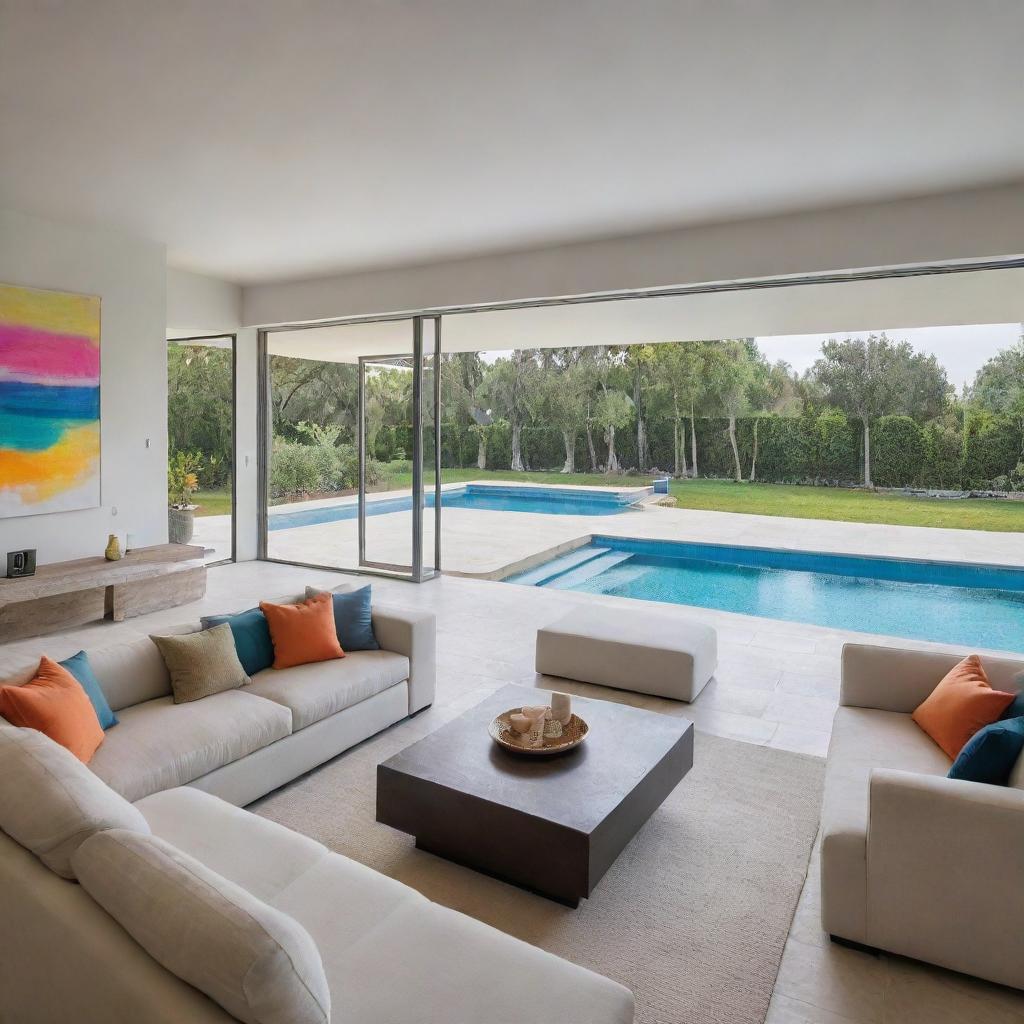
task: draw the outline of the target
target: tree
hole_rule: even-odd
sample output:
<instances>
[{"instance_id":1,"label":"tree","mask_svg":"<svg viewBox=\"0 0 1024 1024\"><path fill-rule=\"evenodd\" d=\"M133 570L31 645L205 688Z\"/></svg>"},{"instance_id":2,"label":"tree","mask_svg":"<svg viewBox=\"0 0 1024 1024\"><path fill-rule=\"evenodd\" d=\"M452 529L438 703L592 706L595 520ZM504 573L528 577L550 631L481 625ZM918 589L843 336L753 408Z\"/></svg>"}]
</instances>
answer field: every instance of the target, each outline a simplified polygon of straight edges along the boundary
<instances>
[{"instance_id":1,"label":"tree","mask_svg":"<svg viewBox=\"0 0 1024 1024\"><path fill-rule=\"evenodd\" d=\"M749 402L754 423L753 430L753 446L749 481L755 482L758 453L760 418L767 414L778 414L786 410L791 415L798 414L800 406L790 365L781 360L771 364L759 357L753 364L753 375L748 391Z\"/></svg>"},{"instance_id":2,"label":"tree","mask_svg":"<svg viewBox=\"0 0 1024 1024\"><path fill-rule=\"evenodd\" d=\"M530 415L531 405L536 396L531 395L531 388L535 385L538 371L534 350L514 350L509 358L498 359L486 372L480 389L481 395L497 413L508 421L511 431L511 470L521 472L525 470L522 453L522 429Z\"/></svg>"},{"instance_id":3,"label":"tree","mask_svg":"<svg viewBox=\"0 0 1024 1024\"><path fill-rule=\"evenodd\" d=\"M477 394L484 376L484 365L479 353L471 352L441 354L441 405L445 432L454 435L461 440L464 431L477 435L477 465L480 470L486 469L486 451L487 429L490 424L489 417L479 408ZM461 444L457 464L463 462Z\"/></svg>"},{"instance_id":4,"label":"tree","mask_svg":"<svg viewBox=\"0 0 1024 1024\"><path fill-rule=\"evenodd\" d=\"M594 420L603 430L608 450L606 473L619 473L621 469L615 449L615 433L617 429L624 429L629 423L633 413L634 403L626 393L612 389L604 389L596 400L594 408Z\"/></svg>"},{"instance_id":5,"label":"tree","mask_svg":"<svg viewBox=\"0 0 1024 1024\"><path fill-rule=\"evenodd\" d=\"M751 354L753 342L727 340L709 345L706 372L709 391L714 403L728 420L728 434L733 455L736 482L741 482L743 478L736 433L736 419L749 408L749 390L754 380L754 361Z\"/></svg>"},{"instance_id":6,"label":"tree","mask_svg":"<svg viewBox=\"0 0 1024 1024\"><path fill-rule=\"evenodd\" d=\"M543 371L539 378L537 402L535 410L539 418L557 428L562 436L565 452L565 459L560 473L567 474L575 472L575 450L578 433L586 417L587 393L590 381L582 365L583 350L579 348L561 348L545 351Z\"/></svg>"},{"instance_id":7,"label":"tree","mask_svg":"<svg viewBox=\"0 0 1024 1024\"><path fill-rule=\"evenodd\" d=\"M654 370L657 363L656 346L650 344L631 345L626 349L625 364L632 378L633 404L635 415L637 454L637 468L642 471L650 466L650 453L647 428L648 402L649 393L654 389Z\"/></svg>"},{"instance_id":8,"label":"tree","mask_svg":"<svg viewBox=\"0 0 1024 1024\"><path fill-rule=\"evenodd\" d=\"M829 340L822 345L822 357L813 365L812 375L823 389L828 401L861 421L863 432L863 482L866 487L873 487L871 471L871 421L879 416L903 413L916 419L937 413L949 392L945 372L933 357L915 353L908 342L894 343L883 333L864 339Z\"/></svg>"},{"instance_id":9,"label":"tree","mask_svg":"<svg viewBox=\"0 0 1024 1024\"><path fill-rule=\"evenodd\" d=\"M691 423L692 471L696 476L697 464L695 409L704 394L702 342L672 342L654 346L654 373L658 380L660 389L673 421L673 470L675 477L687 475L685 418L689 412Z\"/></svg>"},{"instance_id":10,"label":"tree","mask_svg":"<svg viewBox=\"0 0 1024 1024\"><path fill-rule=\"evenodd\" d=\"M975 380L969 392L970 399L974 405L986 411L1005 416L1015 421L1021 434L1021 453L1024 454L1024 333L1020 340L1012 346L1002 350L986 362L976 375Z\"/></svg>"}]
</instances>

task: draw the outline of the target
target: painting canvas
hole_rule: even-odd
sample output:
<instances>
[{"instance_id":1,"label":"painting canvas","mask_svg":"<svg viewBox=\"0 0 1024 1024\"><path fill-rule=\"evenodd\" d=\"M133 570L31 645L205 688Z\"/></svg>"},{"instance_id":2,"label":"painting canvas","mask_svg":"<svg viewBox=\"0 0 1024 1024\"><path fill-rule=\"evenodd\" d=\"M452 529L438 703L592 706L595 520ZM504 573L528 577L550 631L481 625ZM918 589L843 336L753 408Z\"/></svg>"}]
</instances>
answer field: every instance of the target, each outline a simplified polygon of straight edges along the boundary
<instances>
[{"instance_id":1,"label":"painting canvas","mask_svg":"<svg viewBox=\"0 0 1024 1024\"><path fill-rule=\"evenodd\" d=\"M92 296L0 285L0 518L96 507L100 504L100 298Z\"/></svg>"}]
</instances>

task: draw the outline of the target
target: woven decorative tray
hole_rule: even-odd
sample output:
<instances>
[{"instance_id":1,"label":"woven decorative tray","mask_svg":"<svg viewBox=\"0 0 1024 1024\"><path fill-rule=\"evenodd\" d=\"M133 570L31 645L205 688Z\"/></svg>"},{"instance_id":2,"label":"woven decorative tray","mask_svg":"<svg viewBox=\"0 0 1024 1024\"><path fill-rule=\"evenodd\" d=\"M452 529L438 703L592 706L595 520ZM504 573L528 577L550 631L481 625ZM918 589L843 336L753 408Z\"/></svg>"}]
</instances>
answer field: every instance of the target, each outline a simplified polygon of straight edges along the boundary
<instances>
[{"instance_id":1,"label":"woven decorative tray","mask_svg":"<svg viewBox=\"0 0 1024 1024\"><path fill-rule=\"evenodd\" d=\"M589 731L587 723L576 714L572 714L568 724L562 728L561 735L556 737L545 736L543 747L530 747L525 736L516 732L510 725L510 715L521 713L521 708L517 707L501 713L488 726L489 735L501 746L513 752L531 755L548 755L570 750L583 742Z\"/></svg>"}]
</instances>

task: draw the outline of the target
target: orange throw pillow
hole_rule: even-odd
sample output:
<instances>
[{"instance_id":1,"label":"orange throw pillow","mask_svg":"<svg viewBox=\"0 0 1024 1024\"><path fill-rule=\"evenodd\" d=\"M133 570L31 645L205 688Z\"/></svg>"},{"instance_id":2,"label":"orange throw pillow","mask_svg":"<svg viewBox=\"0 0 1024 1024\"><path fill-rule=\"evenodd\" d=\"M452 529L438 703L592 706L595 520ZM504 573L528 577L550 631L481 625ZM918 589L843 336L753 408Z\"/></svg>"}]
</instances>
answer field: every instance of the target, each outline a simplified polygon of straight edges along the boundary
<instances>
[{"instance_id":1,"label":"orange throw pillow","mask_svg":"<svg viewBox=\"0 0 1024 1024\"><path fill-rule=\"evenodd\" d=\"M85 690L69 671L46 656L41 659L35 678L23 685L0 686L0 714L15 726L31 728L41 732L70 751L84 763L88 763L105 737L94 708Z\"/></svg>"},{"instance_id":2,"label":"orange throw pillow","mask_svg":"<svg viewBox=\"0 0 1024 1024\"><path fill-rule=\"evenodd\" d=\"M341 658L345 656L338 639L334 617L332 596L326 593L292 605L276 605L260 601L260 608L266 617L275 654L273 668L282 669L303 664Z\"/></svg>"},{"instance_id":3,"label":"orange throw pillow","mask_svg":"<svg viewBox=\"0 0 1024 1024\"><path fill-rule=\"evenodd\" d=\"M976 732L997 720L1015 698L1015 694L995 690L991 687L978 655L971 655L955 666L913 713L912 718L920 728L927 733L950 758L955 760L966 743Z\"/></svg>"}]
</instances>

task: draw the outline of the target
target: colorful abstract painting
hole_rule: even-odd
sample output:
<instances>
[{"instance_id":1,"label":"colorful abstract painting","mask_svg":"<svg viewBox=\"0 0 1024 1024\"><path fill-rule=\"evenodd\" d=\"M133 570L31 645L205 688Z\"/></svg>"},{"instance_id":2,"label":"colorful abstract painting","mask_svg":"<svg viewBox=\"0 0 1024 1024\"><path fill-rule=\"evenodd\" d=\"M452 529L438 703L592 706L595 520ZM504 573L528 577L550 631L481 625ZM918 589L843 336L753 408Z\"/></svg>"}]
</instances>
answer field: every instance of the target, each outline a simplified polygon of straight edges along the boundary
<instances>
[{"instance_id":1,"label":"colorful abstract painting","mask_svg":"<svg viewBox=\"0 0 1024 1024\"><path fill-rule=\"evenodd\" d=\"M100 301L99 297L0 285L0 518L95 507L100 504Z\"/></svg>"}]
</instances>

